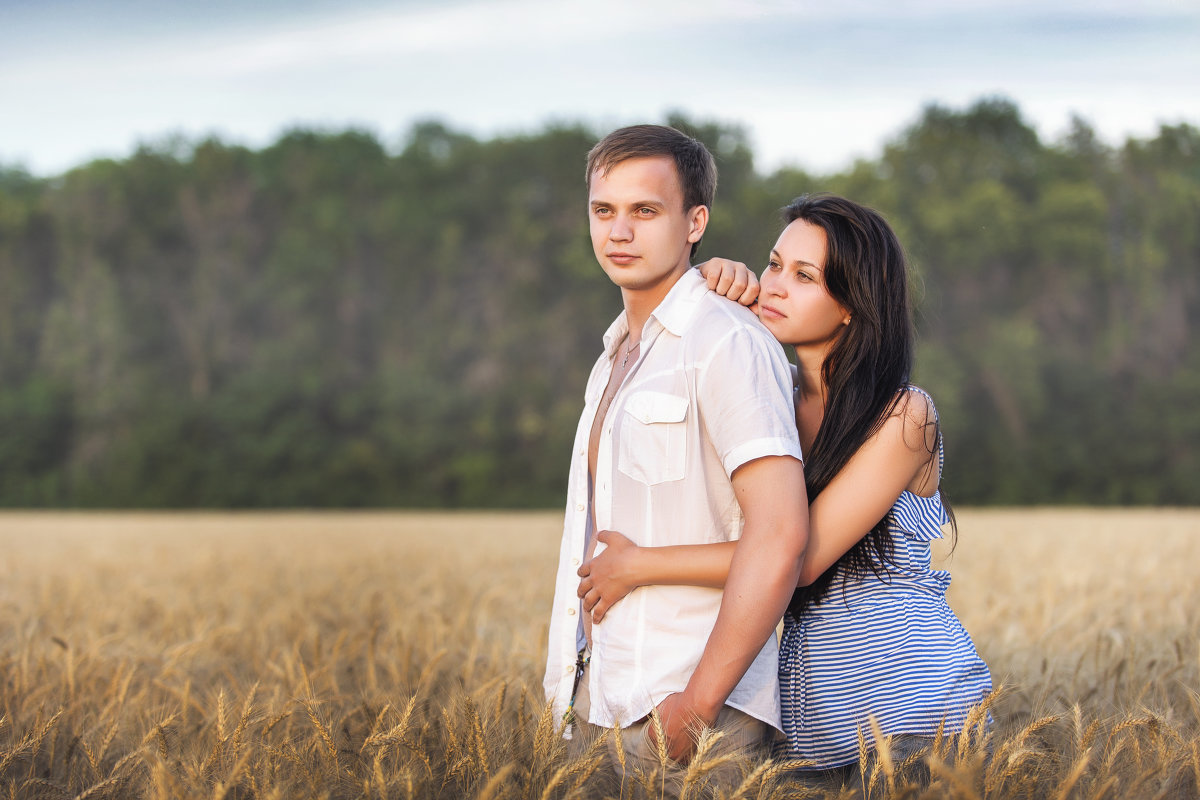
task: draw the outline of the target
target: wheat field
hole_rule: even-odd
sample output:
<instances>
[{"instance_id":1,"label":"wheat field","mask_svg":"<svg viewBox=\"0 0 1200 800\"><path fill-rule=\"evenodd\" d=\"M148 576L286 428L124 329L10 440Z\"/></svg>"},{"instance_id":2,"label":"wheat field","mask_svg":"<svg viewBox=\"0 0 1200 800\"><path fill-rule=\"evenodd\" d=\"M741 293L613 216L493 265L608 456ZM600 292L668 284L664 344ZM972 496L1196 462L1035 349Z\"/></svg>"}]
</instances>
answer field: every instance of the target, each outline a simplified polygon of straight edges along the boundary
<instances>
[{"instance_id":1,"label":"wheat field","mask_svg":"<svg viewBox=\"0 0 1200 800\"><path fill-rule=\"evenodd\" d=\"M602 753L570 761L541 697L540 678L561 515L553 513L161 514L0 513L0 796L12 798L549 798L590 796ZM1200 512L1184 510L966 510L959 512L960 541L947 562L954 576L950 599L1001 686L991 703L992 733L946 738L928 759L930 782L912 783L887 756L845 789L812 786L789 778L785 763L745 761L742 784L726 793L737 797L902 797L1071 798L1198 797L1200 788ZM652 774L633 776L619 791L626 798L655 797L659 785ZM683 785L687 797L711 796L700 757Z\"/></svg>"}]
</instances>

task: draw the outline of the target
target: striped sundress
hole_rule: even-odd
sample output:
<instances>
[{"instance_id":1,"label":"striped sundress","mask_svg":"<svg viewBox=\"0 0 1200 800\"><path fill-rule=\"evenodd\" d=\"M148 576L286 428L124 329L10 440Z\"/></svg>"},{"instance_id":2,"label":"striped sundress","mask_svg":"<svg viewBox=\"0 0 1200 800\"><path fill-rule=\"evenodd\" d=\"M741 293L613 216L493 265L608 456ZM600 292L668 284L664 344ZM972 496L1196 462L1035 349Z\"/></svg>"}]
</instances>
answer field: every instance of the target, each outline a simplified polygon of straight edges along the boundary
<instances>
[{"instance_id":1,"label":"striped sundress","mask_svg":"<svg viewBox=\"0 0 1200 800\"><path fill-rule=\"evenodd\" d=\"M885 735L906 734L933 737L944 719L944 734L962 730L968 710L991 691L990 675L963 626L947 604L945 594L951 580L948 571L931 569L930 541L942 537L941 526L949 521L939 494L923 497L904 491L885 518L893 544L893 559L883 580L871 574L843 582L839 571L822 601L805 609L798 620L786 614L780 649L779 676L787 757L811 760L810 769L828 769L859 760L858 734L861 729L870 748L874 739L868 717L873 715ZM945 455L939 447L939 471Z\"/></svg>"}]
</instances>

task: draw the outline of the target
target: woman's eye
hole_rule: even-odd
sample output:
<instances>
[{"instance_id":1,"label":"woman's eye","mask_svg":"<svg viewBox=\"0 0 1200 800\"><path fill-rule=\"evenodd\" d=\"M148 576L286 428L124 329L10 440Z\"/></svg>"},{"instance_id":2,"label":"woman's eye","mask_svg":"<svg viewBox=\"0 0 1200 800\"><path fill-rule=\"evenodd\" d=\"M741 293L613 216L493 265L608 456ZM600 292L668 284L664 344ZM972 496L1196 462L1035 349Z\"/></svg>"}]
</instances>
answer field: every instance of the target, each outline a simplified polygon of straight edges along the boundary
<instances>
[{"instance_id":1,"label":"woman's eye","mask_svg":"<svg viewBox=\"0 0 1200 800\"><path fill-rule=\"evenodd\" d=\"M767 262L766 268L767 270L776 271L780 270L780 265L776 261L772 260Z\"/></svg>"}]
</instances>

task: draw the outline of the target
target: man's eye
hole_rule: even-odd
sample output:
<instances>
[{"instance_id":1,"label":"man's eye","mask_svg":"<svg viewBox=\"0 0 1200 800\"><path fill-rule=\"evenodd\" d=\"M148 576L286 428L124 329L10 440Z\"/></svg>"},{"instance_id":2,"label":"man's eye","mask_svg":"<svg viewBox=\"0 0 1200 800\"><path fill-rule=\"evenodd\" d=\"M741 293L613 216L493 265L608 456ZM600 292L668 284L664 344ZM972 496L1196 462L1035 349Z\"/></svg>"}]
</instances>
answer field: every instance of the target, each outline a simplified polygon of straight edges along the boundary
<instances>
[{"instance_id":1,"label":"man's eye","mask_svg":"<svg viewBox=\"0 0 1200 800\"><path fill-rule=\"evenodd\" d=\"M774 260L769 260L766 266L767 269L773 271L777 271L780 269L780 265Z\"/></svg>"}]
</instances>

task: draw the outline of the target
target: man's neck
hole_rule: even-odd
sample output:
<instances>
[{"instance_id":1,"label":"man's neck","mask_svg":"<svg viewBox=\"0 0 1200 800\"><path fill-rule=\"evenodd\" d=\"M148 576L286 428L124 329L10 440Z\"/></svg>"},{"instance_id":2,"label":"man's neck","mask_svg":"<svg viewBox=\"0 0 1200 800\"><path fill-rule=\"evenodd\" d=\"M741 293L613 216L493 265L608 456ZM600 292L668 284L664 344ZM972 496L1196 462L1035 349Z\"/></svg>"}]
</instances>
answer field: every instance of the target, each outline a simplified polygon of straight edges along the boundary
<instances>
[{"instance_id":1,"label":"man's neck","mask_svg":"<svg viewBox=\"0 0 1200 800\"><path fill-rule=\"evenodd\" d=\"M690 263L686 262L652 286L635 289L622 289L622 296L631 343L640 341L641 333L651 314L655 311L679 280L690 268Z\"/></svg>"}]
</instances>

